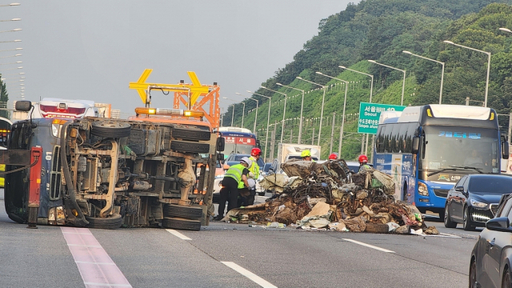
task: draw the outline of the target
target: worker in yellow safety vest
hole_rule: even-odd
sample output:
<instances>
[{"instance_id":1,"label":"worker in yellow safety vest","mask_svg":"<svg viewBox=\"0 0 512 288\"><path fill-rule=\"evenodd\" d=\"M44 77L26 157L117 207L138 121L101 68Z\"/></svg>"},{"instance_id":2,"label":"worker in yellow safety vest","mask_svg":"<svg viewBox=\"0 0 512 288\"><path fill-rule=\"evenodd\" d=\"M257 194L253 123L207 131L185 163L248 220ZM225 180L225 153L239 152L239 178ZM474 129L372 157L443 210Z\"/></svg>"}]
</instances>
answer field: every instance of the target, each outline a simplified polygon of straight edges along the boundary
<instances>
[{"instance_id":1,"label":"worker in yellow safety vest","mask_svg":"<svg viewBox=\"0 0 512 288\"><path fill-rule=\"evenodd\" d=\"M303 150L301 153L301 157L303 161L312 161L311 151L309 150Z\"/></svg>"},{"instance_id":2,"label":"worker in yellow safety vest","mask_svg":"<svg viewBox=\"0 0 512 288\"><path fill-rule=\"evenodd\" d=\"M368 162L368 157L365 155L360 155L358 159L358 160L360 164L359 171L363 171L366 170L371 169L371 166L367 164Z\"/></svg>"},{"instance_id":3,"label":"worker in yellow safety vest","mask_svg":"<svg viewBox=\"0 0 512 288\"><path fill-rule=\"evenodd\" d=\"M220 220L224 217L224 213L226 202L228 202L228 211L238 207L238 203L239 189L243 189L245 187L249 187L248 179L247 176L249 173L248 167L252 166L252 162L248 157L244 157L240 160L240 164L236 164L231 166L226 172L222 181L222 185L223 187L220 192L220 199L218 207L218 214L213 220Z\"/></svg>"},{"instance_id":4,"label":"worker in yellow safety vest","mask_svg":"<svg viewBox=\"0 0 512 288\"><path fill-rule=\"evenodd\" d=\"M247 180L251 183L248 184L254 184L253 186L246 188L242 188L239 192L239 196L238 207L243 206L253 205L255 200L256 192L255 186L260 174L260 167L257 163L261 156L262 152L260 148L253 148L251 151L251 156L248 158L252 161L252 165L247 169L250 171L247 177L253 180Z\"/></svg>"}]
</instances>

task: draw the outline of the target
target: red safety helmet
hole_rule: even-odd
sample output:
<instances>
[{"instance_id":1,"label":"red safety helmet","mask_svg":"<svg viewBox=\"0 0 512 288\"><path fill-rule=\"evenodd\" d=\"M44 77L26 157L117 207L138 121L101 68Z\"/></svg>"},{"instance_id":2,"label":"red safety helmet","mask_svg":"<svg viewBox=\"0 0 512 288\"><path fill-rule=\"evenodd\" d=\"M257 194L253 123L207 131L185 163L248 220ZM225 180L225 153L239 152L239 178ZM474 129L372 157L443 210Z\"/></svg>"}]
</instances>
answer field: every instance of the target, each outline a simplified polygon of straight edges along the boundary
<instances>
[{"instance_id":1,"label":"red safety helmet","mask_svg":"<svg viewBox=\"0 0 512 288\"><path fill-rule=\"evenodd\" d=\"M336 153L333 153L329 155L328 159L331 160L336 160L338 157Z\"/></svg>"},{"instance_id":2,"label":"red safety helmet","mask_svg":"<svg viewBox=\"0 0 512 288\"><path fill-rule=\"evenodd\" d=\"M260 156L262 153L261 149L259 148L253 148L251 151L251 156Z\"/></svg>"},{"instance_id":3,"label":"red safety helmet","mask_svg":"<svg viewBox=\"0 0 512 288\"><path fill-rule=\"evenodd\" d=\"M360 155L358 159L359 163L367 163L368 161L368 157L365 155Z\"/></svg>"}]
</instances>

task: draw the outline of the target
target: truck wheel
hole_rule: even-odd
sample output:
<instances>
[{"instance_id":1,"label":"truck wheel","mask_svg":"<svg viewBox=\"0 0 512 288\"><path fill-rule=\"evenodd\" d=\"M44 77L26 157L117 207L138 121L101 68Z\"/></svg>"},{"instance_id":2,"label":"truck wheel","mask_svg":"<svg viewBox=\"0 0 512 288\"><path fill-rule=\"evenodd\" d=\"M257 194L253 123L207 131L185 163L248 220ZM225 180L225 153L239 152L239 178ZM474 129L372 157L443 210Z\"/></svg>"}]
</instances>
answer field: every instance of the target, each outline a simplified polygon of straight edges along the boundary
<instances>
[{"instance_id":1,"label":"truck wheel","mask_svg":"<svg viewBox=\"0 0 512 288\"><path fill-rule=\"evenodd\" d=\"M120 138L125 137L129 137L131 129L131 125L127 123L121 123L116 121L108 120L103 121L97 121L92 123L91 134L101 137Z\"/></svg>"},{"instance_id":2,"label":"truck wheel","mask_svg":"<svg viewBox=\"0 0 512 288\"><path fill-rule=\"evenodd\" d=\"M190 219L195 220L200 220L202 217L202 208L198 206L184 206L173 204L166 204L168 205L164 205L163 214L164 217L174 217Z\"/></svg>"},{"instance_id":3,"label":"truck wheel","mask_svg":"<svg viewBox=\"0 0 512 288\"><path fill-rule=\"evenodd\" d=\"M121 227L123 223L123 219L121 215L119 214L114 214L110 217L104 218L92 217L86 216L86 220L90 223L86 226L89 228L104 229L116 229Z\"/></svg>"},{"instance_id":4,"label":"truck wheel","mask_svg":"<svg viewBox=\"0 0 512 288\"><path fill-rule=\"evenodd\" d=\"M185 129L173 129L172 132L172 138L185 140L200 141L200 140L209 141L212 134L208 131L189 130Z\"/></svg>"},{"instance_id":5,"label":"truck wheel","mask_svg":"<svg viewBox=\"0 0 512 288\"><path fill-rule=\"evenodd\" d=\"M199 220L195 220L179 218L164 217L163 221L162 222L162 227L165 228L184 230L188 230L199 231L201 226L201 221Z\"/></svg>"},{"instance_id":6,"label":"truck wheel","mask_svg":"<svg viewBox=\"0 0 512 288\"><path fill-rule=\"evenodd\" d=\"M209 153L210 147L210 145L206 143L195 143L179 141L172 141L171 144L171 149L179 152L192 153Z\"/></svg>"}]
</instances>

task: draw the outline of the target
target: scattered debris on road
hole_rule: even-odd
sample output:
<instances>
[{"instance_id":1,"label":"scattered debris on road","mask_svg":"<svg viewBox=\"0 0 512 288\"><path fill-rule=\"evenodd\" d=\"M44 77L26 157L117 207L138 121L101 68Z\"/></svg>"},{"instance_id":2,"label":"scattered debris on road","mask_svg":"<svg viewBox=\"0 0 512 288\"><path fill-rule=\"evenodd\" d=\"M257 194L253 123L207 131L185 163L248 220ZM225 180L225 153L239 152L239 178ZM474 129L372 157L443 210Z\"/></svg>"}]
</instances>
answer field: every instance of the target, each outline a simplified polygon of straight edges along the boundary
<instances>
[{"instance_id":1,"label":"scattered debris on road","mask_svg":"<svg viewBox=\"0 0 512 288\"><path fill-rule=\"evenodd\" d=\"M262 224L272 228L282 228L289 226L305 229L317 229L358 232L438 235L439 233L434 226L428 227L424 223L422 215L416 207L395 199L395 187L392 177L377 170L369 169L352 174L343 159L321 163L305 161L288 161L280 166L286 174L273 174L266 177L259 183L264 189L274 191L274 195L264 203L230 210L223 220L238 223Z\"/></svg>"}]
</instances>

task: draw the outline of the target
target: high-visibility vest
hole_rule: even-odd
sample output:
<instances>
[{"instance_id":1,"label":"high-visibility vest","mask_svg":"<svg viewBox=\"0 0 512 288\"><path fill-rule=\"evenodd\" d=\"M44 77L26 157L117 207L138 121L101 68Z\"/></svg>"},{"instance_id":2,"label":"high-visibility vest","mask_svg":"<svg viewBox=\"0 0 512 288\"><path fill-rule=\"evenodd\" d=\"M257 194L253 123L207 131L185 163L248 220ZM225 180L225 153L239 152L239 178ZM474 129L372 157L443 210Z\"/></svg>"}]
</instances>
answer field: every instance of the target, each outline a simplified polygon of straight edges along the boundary
<instances>
[{"instance_id":1,"label":"high-visibility vest","mask_svg":"<svg viewBox=\"0 0 512 288\"><path fill-rule=\"evenodd\" d=\"M247 168L241 164L236 164L232 166L230 166L230 167L226 172L224 176L225 177L231 178L236 180L238 184L237 188L239 189L243 189L245 187L245 183L242 180L243 170Z\"/></svg>"},{"instance_id":2,"label":"high-visibility vest","mask_svg":"<svg viewBox=\"0 0 512 288\"><path fill-rule=\"evenodd\" d=\"M248 168L250 172L252 172L254 175L254 179L258 180L257 179L259 178L260 170L258 163L257 165L257 160L252 156L248 159L252 160L252 164L251 167Z\"/></svg>"}]
</instances>

